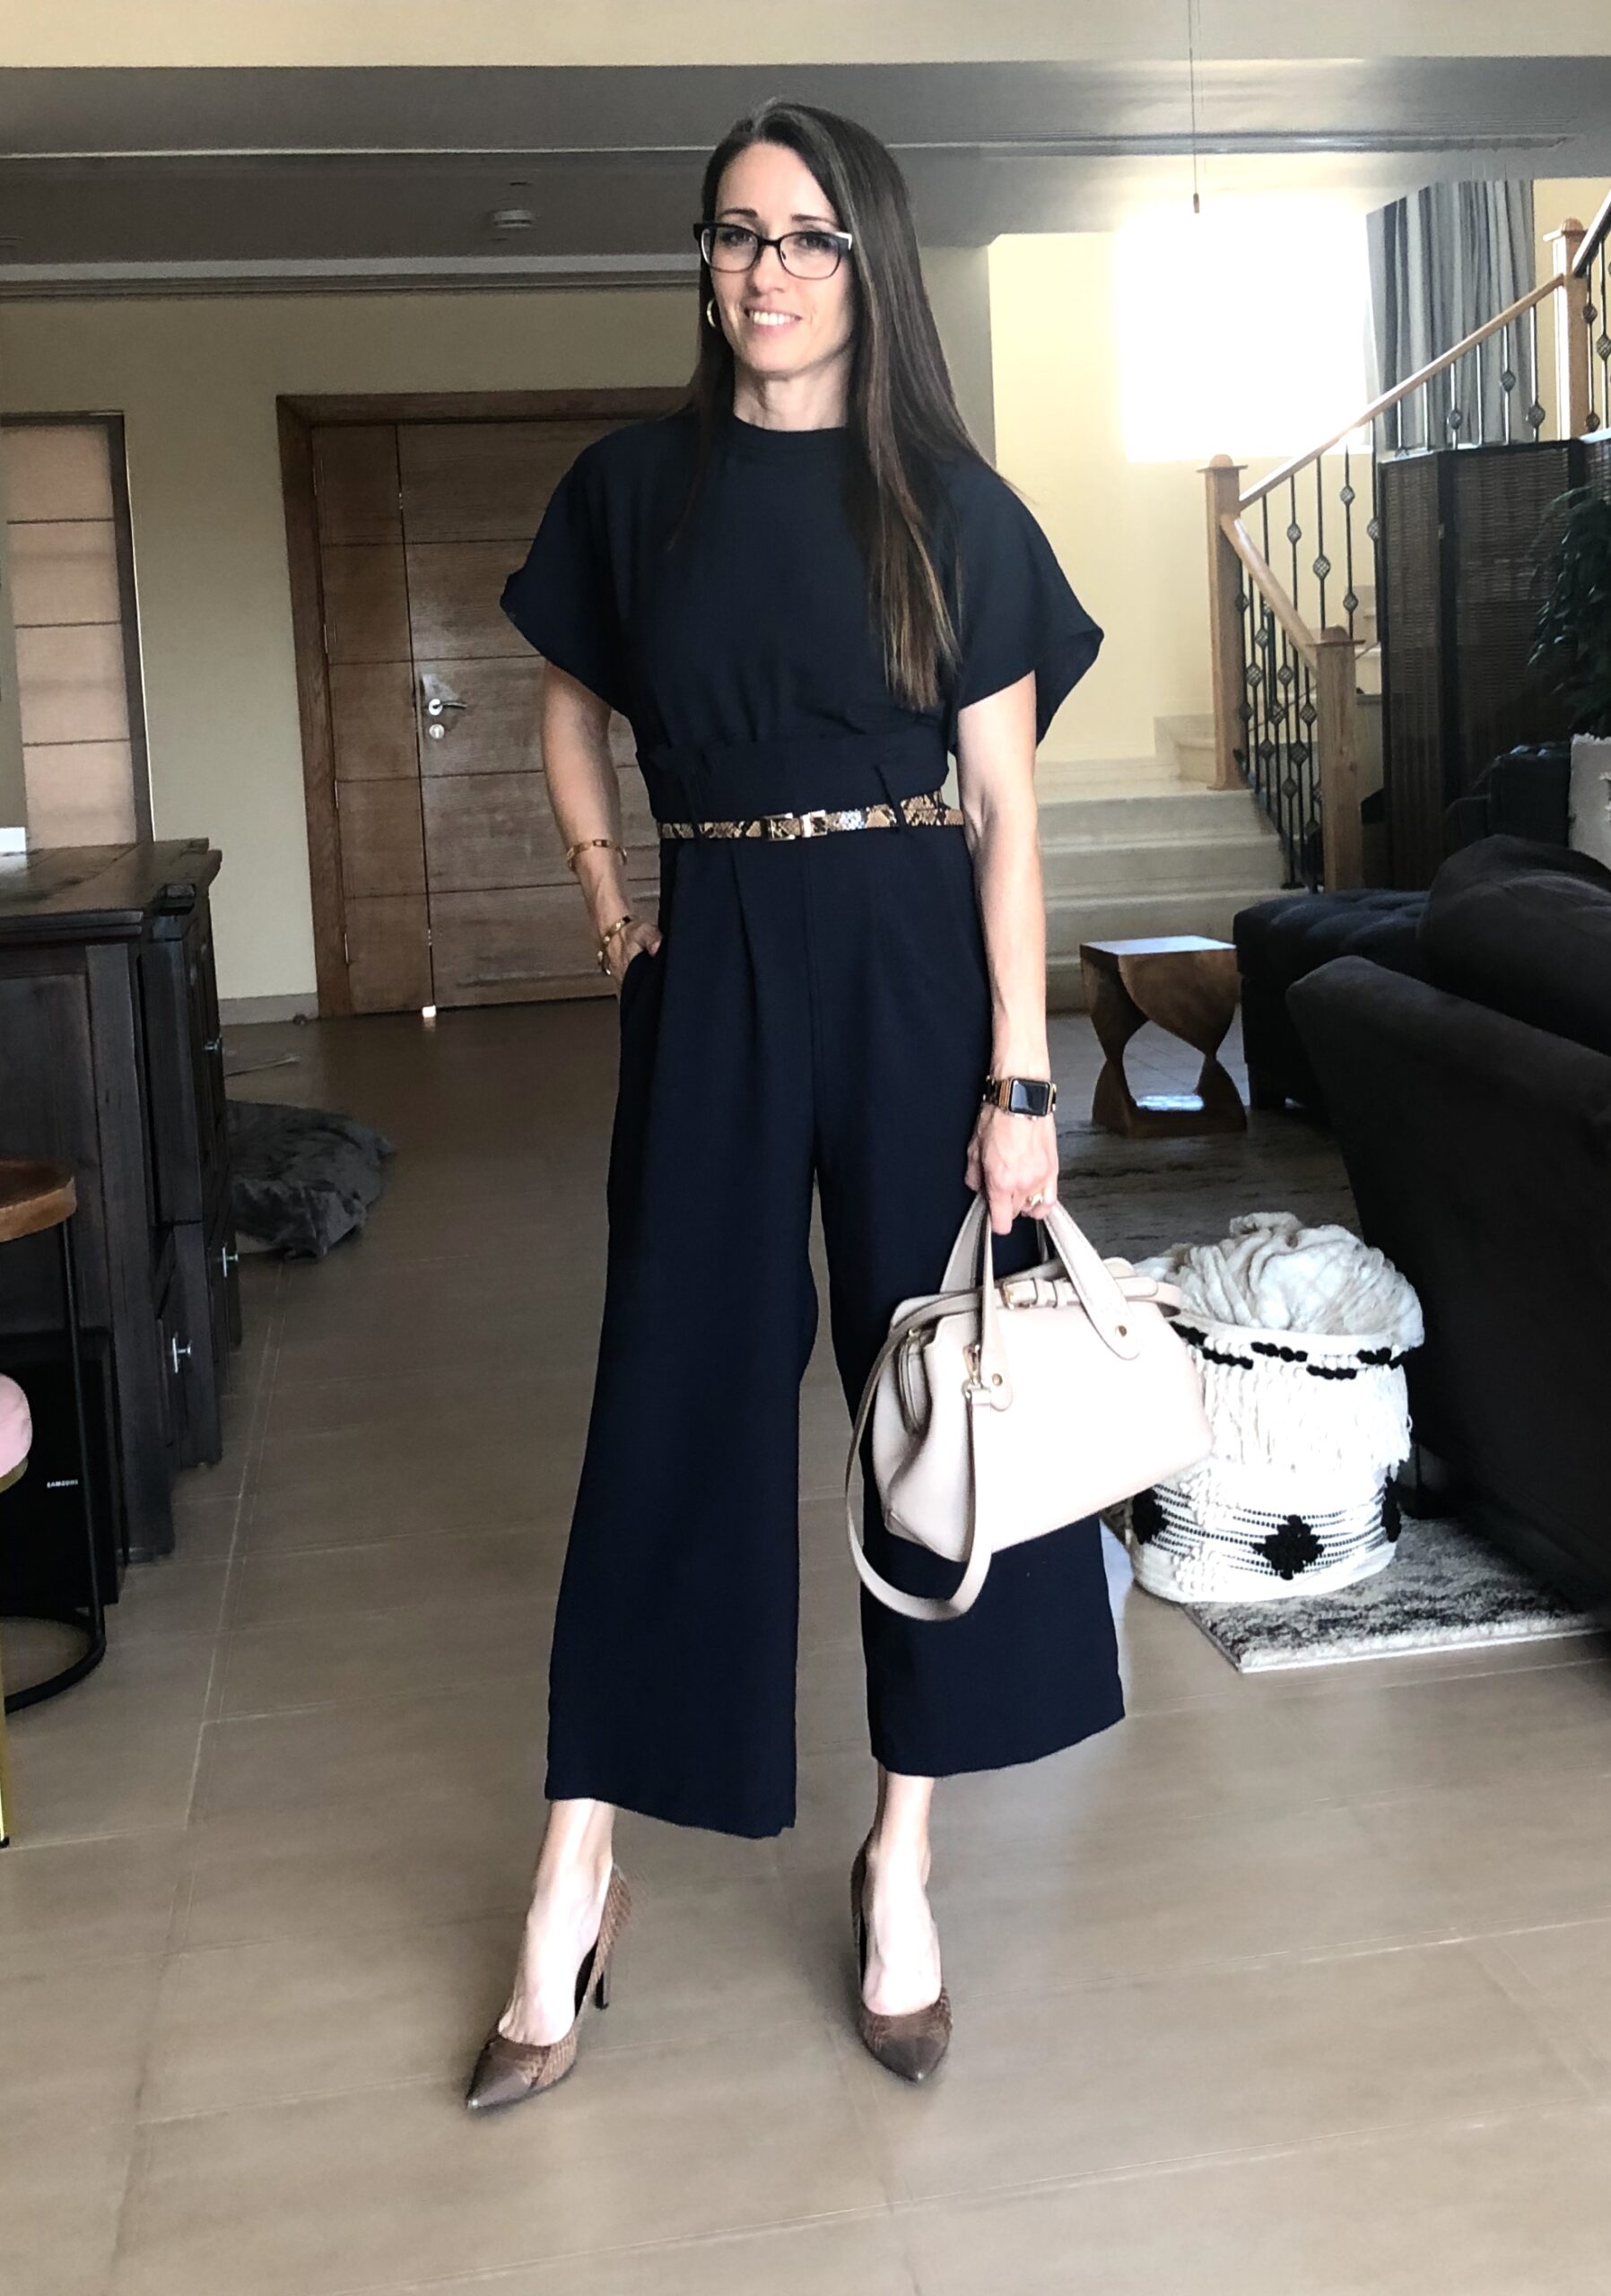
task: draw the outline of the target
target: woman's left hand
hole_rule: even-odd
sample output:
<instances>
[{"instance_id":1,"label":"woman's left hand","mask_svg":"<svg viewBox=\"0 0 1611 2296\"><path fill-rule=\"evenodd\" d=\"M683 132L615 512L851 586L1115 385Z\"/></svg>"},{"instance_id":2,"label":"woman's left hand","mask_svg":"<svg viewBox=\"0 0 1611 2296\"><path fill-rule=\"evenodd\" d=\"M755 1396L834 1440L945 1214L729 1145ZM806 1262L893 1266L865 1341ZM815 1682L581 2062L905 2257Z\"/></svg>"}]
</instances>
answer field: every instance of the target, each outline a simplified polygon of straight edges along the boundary
<instances>
[{"instance_id":1,"label":"woman's left hand","mask_svg":"<svg viewBox=\"0 0 1611 2296\"><path fill-rule=\"evenodd\" d=\"M1053 1117L1034 1118L987 1104L981 1107L968 1152L966 1175L969 1187L986 1193L993 1232L1006 1234L1016 1216L1024 1212L1041 1218L1046 1202L1056 1198L1059 1169Z\"/></svg>"}]
</instances>

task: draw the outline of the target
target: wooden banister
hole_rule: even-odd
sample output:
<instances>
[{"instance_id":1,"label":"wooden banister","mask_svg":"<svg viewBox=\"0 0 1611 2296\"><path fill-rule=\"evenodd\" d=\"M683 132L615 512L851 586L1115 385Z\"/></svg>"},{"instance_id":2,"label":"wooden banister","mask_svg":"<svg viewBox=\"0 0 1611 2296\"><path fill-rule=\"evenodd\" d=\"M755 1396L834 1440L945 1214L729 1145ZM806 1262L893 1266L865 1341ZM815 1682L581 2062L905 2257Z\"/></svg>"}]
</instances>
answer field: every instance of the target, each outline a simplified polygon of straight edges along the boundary
<instances>
[{"instance_id":1,"label":"wooden banister","mask_svg":"<svg viewBox=\"0 0 1611 2296\"><path fill-rule=\"evenodd\" d=\"M1472 350L1562 289L1563 280L1555 274L1470 334L1450 351L1425 364L1413 375L1376 397L1364 409L1320 444L1289 459L1241 499L1244 511L1291 479L1454 364Z\"/></svg>"},{"instance_id":2,"label":"wooden banister","mask_svg":"<svg viewBox=\"0 0 1611 2296\"><path fill-rule=\"evenodd\" d=\"M1238 517L1228 513L1223 522L1223 529L1232 551L1247 569L1288 638L1312 666L1316 659L1317 639Z\"/></svg>"},{"instance_id":3,"label":"wooden banister","mask_svg":"<svg viewBox=\"0 0 1611 2296\"><path fill-rule=\"evenodd\" d=\"M1589 345L1588 326L1589 283L1586 270L1578 269L1578 259L1586 239L1584 226L1574 217L1567 217L1559 229L1546 235L1546 242L1553 249L1554 273L1549 284L1562 295L1555 315L1556 413L1558 434L1563 438L1577 438L1588 428L1589 417Z\"/></svg>"},{"instance_id":4,"label":"wooden banister","mask_svg":"<svg viewBox=\"0 0 1611 2296\"><path fill-rule=\"evenodd\" d=\"M1328 892L1362 885L1363 863L1356 730L1357 697L1354 643L1347 630L1328 627L1319 634L1314 658L1316 718L1315 729L1316 766L1321 813L1323 885Z\"/></svg>"},{"instance_id":5,"label":"wooden banister","mask_svg":"<svg viewBox=\"0 0 1611 2296\"><path fill-rule=\"evenodd\" d=\"M1211 787L1219 791L1236 788L1241 780L1236 754L1236 731L1243 692L1243 658L1237 553L1229 530L1235 524L1242 468L1223 455L1215 457L1203 473L1206 484L1211 686L1215 730L1215 770Z\"/></svg>"}]
</instances>

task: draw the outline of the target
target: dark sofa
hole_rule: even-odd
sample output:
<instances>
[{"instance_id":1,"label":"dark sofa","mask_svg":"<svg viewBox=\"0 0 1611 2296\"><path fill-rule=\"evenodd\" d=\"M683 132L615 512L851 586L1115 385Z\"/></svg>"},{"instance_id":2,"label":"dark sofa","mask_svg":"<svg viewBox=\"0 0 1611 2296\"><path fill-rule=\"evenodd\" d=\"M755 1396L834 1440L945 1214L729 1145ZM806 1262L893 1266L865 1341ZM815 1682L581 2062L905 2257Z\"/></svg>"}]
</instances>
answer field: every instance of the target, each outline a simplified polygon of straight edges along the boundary
<instances>
[{"instance_id":1,"label":"dark sofa","mask_svg":"<svg viewBox=\"0 0 1611 2296\"><path fill-rule=\"evenodd\" d=\"M1252 1106L1276 1109L1290 1100L1324 1115L1324 1098L1287 1010L1287 992L1296 981L1336 957L1354 952L1397 970L1421 976L1419 926L1429 896L1423 891L1372 888L1327 894L1292 892L1241 911L1232 924L1241 985L1242 1034ZM1565 846L1568 835L1569 742L1516 747L1491 762L1471 790L1447 809L1443 824L1445 851L1450 854L1493 835L1506 834Z\"/></svg>"},{"instance_id":2,"label":"dark sofa","mask_svg":"<svg viewBox=\"0 0 1611 2296\"><path fill-rule=\"evenodd\" d=\"M1417 1437L1453 1474L1463 1509L1544 1575L1611 1618L1611 874L1586 857L1538 841L1493 836L1451 857L1438 874L1417 932L1420 978L1350 954L1319 967L1292 987L1288 1008L1338 1135L1366 1239L1384 1250L1416 1283L1426 1316L1427 1343L1408 1365Z\"/></svg>"}]
</instances>

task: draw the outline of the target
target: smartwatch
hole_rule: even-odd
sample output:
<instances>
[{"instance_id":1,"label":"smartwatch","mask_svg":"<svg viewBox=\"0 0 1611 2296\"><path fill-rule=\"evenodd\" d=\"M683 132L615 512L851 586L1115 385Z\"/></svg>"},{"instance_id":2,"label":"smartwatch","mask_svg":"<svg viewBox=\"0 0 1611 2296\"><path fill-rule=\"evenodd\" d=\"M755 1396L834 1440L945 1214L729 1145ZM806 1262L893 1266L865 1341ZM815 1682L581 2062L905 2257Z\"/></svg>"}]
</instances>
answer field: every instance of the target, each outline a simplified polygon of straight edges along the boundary
<instances>
[{"instance_id":1,"label":"smartwatch","mask_svg":"<svg viewBox=\"0 0 1611 2296\"><path fill-rule=\"evenodd\" d=\"M1057 1100L1056 1083L1046 1079L1002 1076L988 1076L982 1096L983 1102L1008 1111L1039 1118L1052 1114Z\"/></svg>"}]
</instances>

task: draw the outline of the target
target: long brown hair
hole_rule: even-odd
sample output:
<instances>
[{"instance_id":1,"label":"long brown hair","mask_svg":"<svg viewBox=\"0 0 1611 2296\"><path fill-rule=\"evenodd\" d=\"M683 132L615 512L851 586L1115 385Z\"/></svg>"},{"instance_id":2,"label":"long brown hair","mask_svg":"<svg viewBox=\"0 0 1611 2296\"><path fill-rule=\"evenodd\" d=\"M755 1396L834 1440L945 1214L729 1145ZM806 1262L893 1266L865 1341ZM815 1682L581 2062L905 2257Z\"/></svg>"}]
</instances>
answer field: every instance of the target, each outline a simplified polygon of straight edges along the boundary
<instances>
[{"instance_id":1,"label":"long brown hair","mask_svg":"<svg viewBox=\"0 0 1611 2296\"><path fill-rule=\"evenodd\" d=\"M848 400L850 440L847 509L868 567L871 604L882 636L886 675L893 691L914 709L934 709L939 701L941 669L956 659L956 638L936 552L943 499L934 470L942 460L982 460L958 408L922 276L908 191L898 165L884 144L857 122L811 106L773 100L736 123L711 153L702 178L701 220L711 221L722 176L733 159L757 142L792 150L810 170L853 239L855 319ZM688 396L701 425L699 468L703 469L717 422L732 405L735 362L725 332L707 316L713 282L701 262L699 355Z\"/></svg>"}]
</instances>

